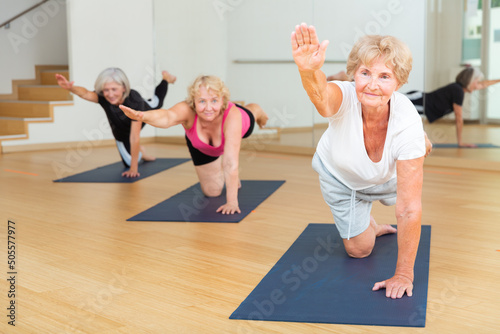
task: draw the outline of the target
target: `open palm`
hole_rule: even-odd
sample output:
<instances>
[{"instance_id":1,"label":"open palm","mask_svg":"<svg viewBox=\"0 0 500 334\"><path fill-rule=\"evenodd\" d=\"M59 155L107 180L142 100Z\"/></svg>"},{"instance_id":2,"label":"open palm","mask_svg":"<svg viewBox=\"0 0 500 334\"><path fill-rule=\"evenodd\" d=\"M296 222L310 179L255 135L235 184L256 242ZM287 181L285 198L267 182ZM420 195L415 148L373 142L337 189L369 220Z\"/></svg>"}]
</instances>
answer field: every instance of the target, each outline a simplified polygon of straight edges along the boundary
<instances>
[{"instance_id":1,"label":"open palm","mask_svg":"<svg viewBox=\"0 0 500 334\"><path fill-rule=\"evenodd\" d=\"M315 71L320 69L324 63L326 51L329 41L325 40L320 44L314 26L307 26L304 22L300 25L297 25L294 32L292 32L291 39L292 49L292 53L294 60L300 71Z\"/></svg>"},{"instance_id":2,"label":"open palm","mask_svg":"<svg viewBox=\"0 0 500 334\"><path fill-rule=\"evenodd\" d=\"M74 82L69 82L63 75L57 74L55 75L58 85L62 88L69 90L73 87Z\"/></svg>"}]
</instances>

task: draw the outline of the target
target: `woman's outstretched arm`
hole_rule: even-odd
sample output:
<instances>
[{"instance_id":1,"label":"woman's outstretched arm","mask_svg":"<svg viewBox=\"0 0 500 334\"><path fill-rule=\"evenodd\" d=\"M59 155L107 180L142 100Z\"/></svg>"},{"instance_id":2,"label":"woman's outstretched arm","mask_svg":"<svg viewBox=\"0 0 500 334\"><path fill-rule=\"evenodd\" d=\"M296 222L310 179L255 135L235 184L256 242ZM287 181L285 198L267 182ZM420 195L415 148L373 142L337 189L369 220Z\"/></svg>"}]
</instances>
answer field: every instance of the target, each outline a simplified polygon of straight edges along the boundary
<instances>
[{"instance_id":1,"label":"woman's outstretched arm","mask_svg":"<svg viewBox=\"0 0 500 334\"><path fill-rule=\"evenodd\" d=\"M339 110L342 100L342 93L339 87L333 83L327 83L326 76L321 70L325 60L327 46L329 42L325 41L320 43L314 26L307 26L304 22L300 25L297 25L291 36L292 52L294 60L298 68L301 78L303 86L307 93L311 101L315 106L320 115L327 117L333 116Z\"/></svg>"},{"instance_id":2,"label":"woman's outstretched arm","mask_svg":"<svg viewBox=\"0 0 500 334\"><path fill-rule=\"evenodd\" d=\"M123 105L119 106L122 111L130 118L134 120L143 122L159 128L168 128L175 125L184 124L192 117L194 117L194 112L186 102L181 102L168 109L158 109L145 112L132 109Z\"/></svg>"},{"instance_id":3,"label":"woman's outstretched arm","mask_svg":"<svg viewBox=\"0 0 500 334\"><path fill-rule=\"evenodd\" d=\"M98 103L98 97L96 93L92 91L90 91L83 87L79 86L74 86L74 81L69 82L65 77L59 74L56 74L55 76L58 84L61 88L65 89L78 96L81 98L91 102Z\"/></svg>"}]
</instances>

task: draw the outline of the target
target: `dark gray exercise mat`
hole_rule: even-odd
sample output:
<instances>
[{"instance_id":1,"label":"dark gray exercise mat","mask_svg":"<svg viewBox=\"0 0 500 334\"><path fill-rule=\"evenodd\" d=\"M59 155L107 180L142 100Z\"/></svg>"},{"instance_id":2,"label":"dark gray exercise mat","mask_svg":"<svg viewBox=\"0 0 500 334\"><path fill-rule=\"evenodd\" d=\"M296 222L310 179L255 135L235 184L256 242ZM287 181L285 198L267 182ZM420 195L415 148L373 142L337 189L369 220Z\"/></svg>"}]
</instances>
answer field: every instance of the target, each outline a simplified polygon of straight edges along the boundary
<instances>
[{"instance_id":1,"label":"dark gray exercise mat","mask_svg":"<svg viewBox=\"0 0 500 334\"><path fill-rule=\"evenodd\" d=\"M144 162L139 165L139 169L140 177L132 178L122 177L121 175L124 171L128 170L122 162L118 162L91 170L70 176L55 180L53 182L64 182L97 183L132 183L140 180L183 163L192 160L185 158L158 158L154 161L148 162Z\"/></svg>"},{"instance_id":2,"label":"dark gray exercise mat","mask_svg":"<svg viewBox=\"0 0 500 334\"><path fill-rule=\"evenodd\" d=\"M239 222L282 185L286 181L241 180L242 187L239 189L238 196L239 205L241 213L237 214L228 214L224 215L215 211L226 202L225 191L219 196L210 198L203 195L199 182L192 186L143 212L127 220L130 221L151 221L174 222L212 222L235 223Z\"/></svg>"},{"instance_id":3,"label":"dark gray exercise mat","mask_svg":"<svg viewBox=\"0 0 500 334\"><path fill-rule=\"evenodd\" d=\"M234 319L341 324L421 327L425 327L429 269L430 242L431 226L422 226L421 238L416 259L413 296L409 298L406 294L400 299L392 299L385 296L386 290L372 291L374 283L392 277L394 273L397 259L397 234L385 235L377 238L372 254L368 258L360 259L350 258L346 253L341 239L334 224L309 224L303 232L276 264L229 318Z\"/></svg>"},{"instance_id":4,"label":"dark gray exercise mat","mask_svg":"<svg viewBox=\"0 0 500 334\"><path fill-rule=\"evenodd\" d=\"M433 143L433 148L459 148L458 144L454 143ZM470 149L477 148L500 148L500 146L495 145L490 143L476 143L474 144L478 147L461 147L464 148L472 148Z\"/></svg>"}]
</instances>

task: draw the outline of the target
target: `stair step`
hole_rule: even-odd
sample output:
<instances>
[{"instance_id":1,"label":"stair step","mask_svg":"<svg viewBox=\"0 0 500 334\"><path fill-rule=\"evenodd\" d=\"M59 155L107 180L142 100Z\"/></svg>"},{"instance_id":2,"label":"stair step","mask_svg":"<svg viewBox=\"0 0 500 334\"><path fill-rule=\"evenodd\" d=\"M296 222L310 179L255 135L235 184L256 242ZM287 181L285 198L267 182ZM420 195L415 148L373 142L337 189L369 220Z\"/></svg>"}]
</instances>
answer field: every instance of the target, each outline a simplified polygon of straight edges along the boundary
<instances>
[{"instance_id":1,"label":"stair step","mask_svg":"<svg viewBox=\"0 0 500 334\"><path fill-rule=\"evenodd\" d=\"M18 88L18 96L19 100L36 101L63 101L72 100L71 94L66 90L62 88L57 85L20 85Z\"/></svg>"},{"instance_id":2,"label":"stair step","mask_svg":"<svg viewBox=\"0 0 500 334\"><path fill-rule=\"evenodd\" d=\"M71 105L73 101L29 101L7 100L0 100L0 117L32 118L52 118L52 106Z\"/></svg>"},{"instance_id":3,"label":"stair step","mask_svg":"<svg viewBox=\"0 0 500 334\"><path fill-rule=\"evenodd\" d=\"M26 134L26 124L23 120L13 119L0 119L0 136L24 135Z\"/></svg>"},{"instance_id":4,"label":"stair step","mask_svg":"<svg viewBox=\"0 0 500 334\"><path fill-rule=\"evenodd\" d=\"M26 139L28 136L25 134L21 134L17 135L0 135L0 141L6 140L19 139Z\"/></svg>"},{"instance_id":5,"label":"stair step","mask_svg":"<svg viewBox=\"0 0 500 334\"><path fill-rule=\"evenodd\" d=\"M41 84L44 85L57 85L57 81L55 77L55 74L60 74L67 78L68 80L69 76L69 71L67 70L44 70L40 72Z\"/></svg>"}]
</instances>

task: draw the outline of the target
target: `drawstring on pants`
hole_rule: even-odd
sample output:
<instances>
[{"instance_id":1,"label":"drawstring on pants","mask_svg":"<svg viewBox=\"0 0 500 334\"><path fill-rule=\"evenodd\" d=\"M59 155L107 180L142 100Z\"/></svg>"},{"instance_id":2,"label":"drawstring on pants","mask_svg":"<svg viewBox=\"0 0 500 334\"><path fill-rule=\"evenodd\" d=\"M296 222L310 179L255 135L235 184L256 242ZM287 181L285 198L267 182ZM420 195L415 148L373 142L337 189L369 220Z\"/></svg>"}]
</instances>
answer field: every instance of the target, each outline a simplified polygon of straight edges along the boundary
<instances>
[{"instance_id":1,"label":"drawstring on pants","mask_svg":"<svg viewBox=\"0 0 500 334\"><path fill-rule=\"evenodd\" d=\"M350 209L348 230L347 239L348 241L350 238L351 226L352 224L354 218L355 220L356 215L355 214L355 204L356 194L356 190L352 190L351 194L350 203Z\"/></svg>"}]
</instances>

